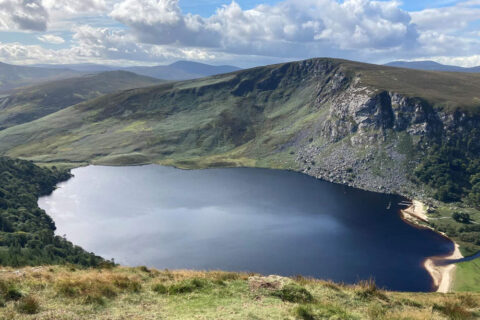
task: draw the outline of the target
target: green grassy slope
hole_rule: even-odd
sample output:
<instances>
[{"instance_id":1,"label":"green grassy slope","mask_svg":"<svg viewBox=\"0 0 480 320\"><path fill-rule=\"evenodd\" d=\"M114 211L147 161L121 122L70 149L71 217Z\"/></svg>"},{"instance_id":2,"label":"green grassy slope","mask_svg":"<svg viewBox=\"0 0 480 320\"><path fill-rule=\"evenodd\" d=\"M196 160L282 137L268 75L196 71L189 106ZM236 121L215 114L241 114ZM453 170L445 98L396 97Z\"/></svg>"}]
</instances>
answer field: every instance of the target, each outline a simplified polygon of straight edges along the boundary
<instances>
[{"instance_id":1,"label":"green grassy slope","mask_svg":"<svg viewBox=\"0 0 480 320\"><path fill-rule=\"evenodd\" d=\"M374 88L378 91L385 90L423 99L441 108L445 108L450 110L461 109L469 111L477 114L480 110L480 75L475 73L470 73L427 71L406 69L376 65L362 64L348 61L343 64L361 77L361 83L370 88Z\"/></svg>"},{"instance_id":2,"label":"green grassy slope","mask_svg":"<svg viewBox=\"0 0 480 320\"><path fill-rule=\"evenodd\" d=\"M5 319L61 319L65 320L90 319L190 319L239 319L317 320L330 319L353 320L462 320L477 319L480 315L480 295L473 293L459 293L446 295L433 293L404 293L383 291L370 282L363 282L352 287L323 281L300 278L264 277L253 275L222 272L151 270L144 267L136 268L90 269L82 270L72 268L48 267L26 268L16 271L7 268L0 275L0 294L4 307L0 307L0 318Z\"/></svg>"},{"instance_id":3,"label":"green grassy slope","mask_svg":"<svg viewBox=\"0 0 480 320\"><path fill-rule=\"evenodd\" d=\"M155 87L125 91L83 103L30 123L0 132L0 152L12 156L29 158L38 161L96 161L102 163L117 163L166 162L185 166L200 167L213 164L237 164L259 162L263 165L287 168L291 167L292 157L289 153L297 141L303 139L326 115L328 105L320 105L319 100L342 90L349 82L359 78L360 84L372 93L387 90L430 101L439 107L460 108L467 110L477 110L480 103L477 97L480 84L480 75L430 72L394 68L330 59L315 59L304 61L257 68L203 79L163 84ZM340 72L346 75L348 80L336 84L335 75Z\"/></svg>"},{"instance_id":4,"label":"green grassy slope","mask_svg":"<svg viewBox=\"0 0 480 320\"><path fill-rule=\"evenodd\" d=\"M470 292L480 292L480 259L476 259L471 261L460 263L457 266L457 270L455 276L454 289L455 291Z\"/></svg>"},{"instance_id":5,"label":"green grassy slope","mask_svg":"<svg viewBox=\"0 0 480 320\"><path fill-rule=\"evenodd\" d=\"M23 86L32 85L38 82L71 77L78 75L80 73L67 69L59 69L35 67L19 66L2 63L0 63L0 93L4 93L15 88L18 88Z\"/></svg>"},{"instance_id":6,"label":"green grassy slope","mask_svg":"<svg viewBox=\"0 0 480 320\"><path fill-rule=\"evenodd\" d=\"M53 81L40 84L35 86L19 89L15 91L7 97L0 99L0 129L31 121L60 110L66 107L110 93L128 89L150 86L159 83L159 80L122 71L109 72Z\"/></svg>"},{"instance_id":7,"label":"green grassy slope","mask_svg":"<svg viewBox=\"0 0 480 320\"><path fill-rule=\"evenodd\" d=\"M40 161L62 160L77 161L93 160L104 163L156 161L165 160L178 162L187 159L220 155L227 161L231 158L241 161L251 159L266 159L273 154L287 155L288 143L291 138L321 115L323 111L314 108L314 102L318 94L315 88L321 83L328 88L327 78L339 67L334 61L321 61L322 66L327 66L322 76L317 76L299 63L273 66L198 80L164 84L155 87L131 90L99 98L67 109L27 124L11 128L0 133L0 149L12 156L28 157Z\"/></svg>"}]
</instances>

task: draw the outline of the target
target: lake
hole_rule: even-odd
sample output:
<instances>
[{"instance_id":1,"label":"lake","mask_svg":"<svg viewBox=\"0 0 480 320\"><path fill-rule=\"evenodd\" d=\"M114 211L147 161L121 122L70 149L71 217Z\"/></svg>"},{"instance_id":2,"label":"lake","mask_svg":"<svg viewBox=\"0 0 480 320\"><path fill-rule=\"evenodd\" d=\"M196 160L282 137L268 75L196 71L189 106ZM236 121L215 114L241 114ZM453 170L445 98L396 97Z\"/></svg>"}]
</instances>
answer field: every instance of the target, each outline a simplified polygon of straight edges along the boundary
<instances>
[{"instance_id":1,"label":"lake","mask_svg":"<svg viewBox=\"0 0 480 320\"><path fill-rule=\"evenodd\" d=\"M189 171L154 165L131 167L89 166L72 170L74 178L60 184L58 189L48 196L40 198L39 204L55 221L58 235L66 235L70 241L107 259L114 258L117 263L132 266L144 265L164 269L215 269L285 275L303 275L349 283L373 277L379 286L398 291L432 291L432 280L422 264L426 257L444 255L453 250L453 243L432 231L413 227L402 221L399 216L401 197L368 192L322 181L302 174L284 171L245 168L194 170Z\"/></svg>"}]
</instances>

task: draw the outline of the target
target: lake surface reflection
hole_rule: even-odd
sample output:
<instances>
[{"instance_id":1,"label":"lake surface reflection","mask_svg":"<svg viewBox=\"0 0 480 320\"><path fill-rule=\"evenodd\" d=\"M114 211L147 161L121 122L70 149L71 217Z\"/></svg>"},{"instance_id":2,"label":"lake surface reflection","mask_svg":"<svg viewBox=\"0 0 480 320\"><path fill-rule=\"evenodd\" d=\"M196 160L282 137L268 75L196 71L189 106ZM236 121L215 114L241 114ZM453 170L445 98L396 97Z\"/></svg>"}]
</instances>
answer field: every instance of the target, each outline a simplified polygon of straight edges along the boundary
<instances>
[{"instance_id":1,"label":"lake surface reflection","mask_svg":"<svg viewBox=\"0 0 480 320\"><path fill-rule=\"evenodd\" d=\"M400 197L362 191L322 181L297 173L272 170L243 168L198 170L188 171L153 165L135 167L114 167L92 166L72 170L75 177L60 185L54 193L39 200L39 205L51 215L57 226L57 234L66 234L69 240L106 258L115 258L116 262L130 266L145 265L158 268L181 269L215 269L256 272L264 274L301 275L349 283L373 277L378 285L393 290L428 291L432 289L432 280L421 264L426 257L446 254L453 250L453 243L429 230L421 230L404 223L398 216Z\"/></svg>"}]
</instances>

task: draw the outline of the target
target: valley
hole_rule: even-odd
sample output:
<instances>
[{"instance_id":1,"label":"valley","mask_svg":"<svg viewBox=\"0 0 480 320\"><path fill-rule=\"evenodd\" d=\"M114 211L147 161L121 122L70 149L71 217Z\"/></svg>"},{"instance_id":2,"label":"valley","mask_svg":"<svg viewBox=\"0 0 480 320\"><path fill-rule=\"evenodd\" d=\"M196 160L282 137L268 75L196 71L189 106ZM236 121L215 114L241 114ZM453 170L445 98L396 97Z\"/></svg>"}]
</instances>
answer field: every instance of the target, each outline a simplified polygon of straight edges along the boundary
<instances>
[{"instance_id":1,"label":"valley","mask_svg":"<svg viewBox=\"0 0 480 320\"><path fill-rule=\"evenodd\" d=\"M320 58L255 68L193 80L166 82L125 72L107 72L18 90L0 101L4 110L0 115L0 155L38 165L46 170L93 170L107 165L118 171L117 176L127 176L128 168L146 168L150 166L124 167L152 164L187 169L213 169L241 167L286 170L320 184L333 181L332 188L352 187L370 193L396 198L380 205L398 212L397 204L406 198L421 202L426 219L413 219L414 227L407 225L395 215L398 230L435 237L437 244L430 247L442 252L423 253L410 263L422 272L427 284L420 289L390 286L393 290L428 291L432 280L422 265L427 257L445 255L452 251L452 243L441 237L439 233L455 241L464 257L480 251L479 230L480 164L479 98L480 74L412 70L326 58ZM384 318L399 312L412 312L417 318L423 316L425 307L439 319L452 319L447 313L450 307L463 314L475 315L479 304L473 303L478 297L472 294L467 298L457 292L449 302L434 294L418 306L398 302L399 294L379 291L367 283L354 285L356 279L332 278L338 282L346 281L350 285L331 284L338 289L320 297L333 300L347 296L358 305L353 308L342 306L331 314L360 314L379 312ZM459 263L455 271L455 280L448 290L476 292L480 290L478 259ZM126 292L120 285L111 296L92 297L85 308L112 303L117 295L127 299L137 299L137 293L155 301L150 291ZM307 316L337 307L315 302L287 304L289 316L298 311L307 315L302 319L317 319ZM84 264L136 274L138 269L119 268L93 254ZM329 289L315 280L287 278L315 292ZM62 308L53 296L58 285L46 289L50 295L41 302L60 312ZM226 292L207 281L209 290L198 294L205 300ZM33 253L26 243L19 250L54 260L59 254ZM250 276L234 273L244 281L232 285L243 286L239 293L244 295ZM79 296L88 297L81 286L71 305L82 309ZM377 226L380 237L371 243L373 248L389 236ZM85 260L89 253L76 246L75 256ZM59 222L65 209L48 208L42 205L49 215L57 209ZM142 286L150 286L149 275L140 275ZM32 259L7 265L20 266L35 264ZM216 269L215 263L190 268ZM100 206L105 210L114 207L111 200ZM417 243L428 244L424 239L409 245L423 251ZM174 286L177 279L174 275L164 286ZM368 297L358 297L356 292L366 289ZM5 262L13 255L7 244ZM17 282L31 292L30 282ZM97 251L96 247L82 244L83 249ZM89 279L99 275L82 270ZM69 279L75 276L53 268ZM423 295L407 294L414 299L423 299ZM60 189L40 202L62 193ZM200 277L210 279L211 273L202 273ZM53 105L49 97L61 97ZM62 186L75 184L74 178ZM298 197L310 194L306 189ZM225 265L225 269L243 271ZM293 272L282 272L287 276L294 276ZM22 228L8 232L25 232ZM308 276L323 276L306 272ZM70 257L61 263L72 262ZM158 166L164 170L178 170ZM338 252L349 252L344 247ZM267 300L275 305L277 300ZM399 252L410 250L402 247ZM155 271L155 277L163 273Z\"/></svg>"}]
</instances>

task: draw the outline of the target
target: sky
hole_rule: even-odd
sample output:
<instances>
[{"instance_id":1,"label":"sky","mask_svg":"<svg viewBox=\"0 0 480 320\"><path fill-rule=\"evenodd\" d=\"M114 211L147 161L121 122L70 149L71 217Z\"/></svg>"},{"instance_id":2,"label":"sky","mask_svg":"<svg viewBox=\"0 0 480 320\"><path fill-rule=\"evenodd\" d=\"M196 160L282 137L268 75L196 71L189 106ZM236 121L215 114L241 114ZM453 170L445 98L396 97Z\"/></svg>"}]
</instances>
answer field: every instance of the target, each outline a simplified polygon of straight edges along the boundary
<instances>
[{"instance_id":1,"label":"sky","mask_svg":"<svg viewBox=\"0 0 480 320\"><path fill-rule=\"evenodd\" d=\"M166 64L181 60L189 60L217 65L226 64L247 67L317 57L333 57L373 63L384 63L395 60L433 60L441 63L465 66L480 66L480 0L406 0L402 1L392 0L374 1L364 0L125 0L0 0L0 61L15 64L57 64L90 63L118 65L151 65Z\"/></svg>"}]
</instances>

